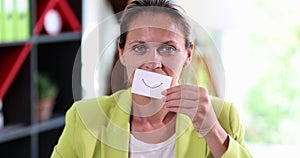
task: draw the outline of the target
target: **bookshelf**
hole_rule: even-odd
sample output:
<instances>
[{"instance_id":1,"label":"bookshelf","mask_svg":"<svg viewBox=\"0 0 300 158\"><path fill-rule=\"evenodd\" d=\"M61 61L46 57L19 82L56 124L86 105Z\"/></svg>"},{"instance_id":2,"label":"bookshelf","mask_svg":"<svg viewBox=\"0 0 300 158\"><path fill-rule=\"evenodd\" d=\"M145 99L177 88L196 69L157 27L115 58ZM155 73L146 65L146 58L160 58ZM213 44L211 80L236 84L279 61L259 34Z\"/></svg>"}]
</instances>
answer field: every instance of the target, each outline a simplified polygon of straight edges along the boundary
<instances>
[{"instance_id":1,"label":"bookshelf","mask_svg":"<svg viewBox=\"0 0 300 158\"><path fill-rule=\"evenodd\" d=\"M49 157L63 129L64 123L64 114L74 101L72 89L81 90L81 86L80 75L73 76L73 71L80 73L80 69L81 65L74 65L76 59L80 61L80 56L82 9L82 0L28 0L29 4L30 26L30 37L27 39L7 41L6 42L0 41L0 99L2 102L2 111L4 119L4 126L0 128L0 155L6 157L15 158L13 157L34 158ZM37 84L37 78L39 73L47 74L56 84L59 90L54 105L51 116L48 120L40 122L37 116L37 106L39 90ZM59 12L63 21L61 31L58 35L52 36L48 35L44 27L43 22L46 12L53 8ZM76 92L77 96L75 98L80 99L81 92Z\"/></svg>"}]
</instances>

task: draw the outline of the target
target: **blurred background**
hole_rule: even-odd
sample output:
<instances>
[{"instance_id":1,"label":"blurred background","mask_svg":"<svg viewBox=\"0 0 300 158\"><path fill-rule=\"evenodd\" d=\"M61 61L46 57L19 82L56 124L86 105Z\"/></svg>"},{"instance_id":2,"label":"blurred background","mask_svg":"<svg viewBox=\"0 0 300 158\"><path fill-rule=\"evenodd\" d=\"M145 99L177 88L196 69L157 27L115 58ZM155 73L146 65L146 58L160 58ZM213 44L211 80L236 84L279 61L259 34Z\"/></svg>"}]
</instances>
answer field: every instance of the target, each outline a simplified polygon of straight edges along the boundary
<instances>
[{"instance_id":1,"label":"blurred background","mask_svg":"<svg viewBox=\"0 0 300 158\"><path fill-rule=\"evenodd\" d=\"M65 112L76 100L95 97L112 93L111 73L118 62L116 54L116 40L119 33L118 13L123 10L128 2L124 0L15 0L0 0L0 147L0 153L6 157L49 157L63 129ZM205 1L177 0L191 18L198 23L199 30L203 30L208 35L196 34L196 44L202 50L195 53L192 65L199 84L209 89L211 95L215 95L234 103L240 114L241 120L246 130L245 137L248 147L254 157L297 157L297 150L300 146L299 126L300 122L300 17L299 2L295 0L215 0ZM40 105L39 101L52 95L52 102L45 105ZM11 153L8 149L12 149L16 152ZM217 69L222 71L213 71Z\"/></svg>"}]
</instances>

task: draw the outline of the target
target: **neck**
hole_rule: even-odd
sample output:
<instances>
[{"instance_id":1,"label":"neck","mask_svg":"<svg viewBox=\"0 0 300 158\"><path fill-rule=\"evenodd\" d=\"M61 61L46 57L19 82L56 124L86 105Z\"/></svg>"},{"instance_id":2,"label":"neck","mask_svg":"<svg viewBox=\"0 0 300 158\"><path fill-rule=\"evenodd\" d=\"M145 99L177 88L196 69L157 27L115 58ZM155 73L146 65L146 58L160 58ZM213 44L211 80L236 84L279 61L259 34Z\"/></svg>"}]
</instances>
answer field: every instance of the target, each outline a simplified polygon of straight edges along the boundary
<instances>
[{"instance_id":1,"label":"neck","mask_svg":"<svg viewBox=\"0 0 300 158\"><path fill-rule=\"evenodd\" d=\"M170 122L174 117L177 114L167 111L163 106L163 101L159 99L155 99L138 95L133 95L132 117L131 120L133 122L139 124L143 126L143 129L152 130L160 128L164 126Z\"/></svg>"},{"instance_id":2,"label":"neck","mask_svg":"<svg viewBox=\"0 0 300 158\"><path fill-rule=\"evenodd\" d=\"M158 99L154 99L137 95L133 95L132 117L131 118L131 133L138 139L144 142L149 143L159 143L165 141L175 133L176 123L176 113L170 112L166 110L163 106L163 101Z\"/></svg>"}]
</instances>

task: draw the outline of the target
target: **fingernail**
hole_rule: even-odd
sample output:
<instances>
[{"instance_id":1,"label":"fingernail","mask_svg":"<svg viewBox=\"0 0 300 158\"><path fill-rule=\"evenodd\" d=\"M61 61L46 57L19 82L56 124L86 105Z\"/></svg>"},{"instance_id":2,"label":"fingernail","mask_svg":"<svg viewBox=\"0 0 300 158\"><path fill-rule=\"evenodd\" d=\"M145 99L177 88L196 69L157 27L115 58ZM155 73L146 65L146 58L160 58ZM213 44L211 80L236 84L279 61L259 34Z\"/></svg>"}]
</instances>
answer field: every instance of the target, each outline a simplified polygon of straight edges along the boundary
<instances>
[{"instance_id":1,"label":"fingernail","mask_svg":"<svg viewBox=\"0 0 300 158\"><path fill-rule=\"evenodd\" d=\"M167 94L166 90L164 90L160 93L163 95L166 95Z\"/></svg>"}]
</instances>

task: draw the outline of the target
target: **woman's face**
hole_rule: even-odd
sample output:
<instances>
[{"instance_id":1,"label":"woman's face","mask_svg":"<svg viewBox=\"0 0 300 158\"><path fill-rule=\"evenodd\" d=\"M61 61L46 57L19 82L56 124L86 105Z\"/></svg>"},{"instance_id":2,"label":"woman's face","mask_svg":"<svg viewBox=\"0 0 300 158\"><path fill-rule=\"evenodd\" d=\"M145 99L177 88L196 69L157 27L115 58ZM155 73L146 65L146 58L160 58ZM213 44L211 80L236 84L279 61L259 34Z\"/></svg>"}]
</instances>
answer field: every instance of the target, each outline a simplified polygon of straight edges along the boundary
<instances>
[{"instance_id":1,"label":"woman's face","mask_svg":"<svg viewBox=\"0 0 300 158\"><path fill-rule=\"evenodd\" d=\"M119 48L119 54L121 63L125 66L127 70L127 74L130 80L130 83L132 83L134 72L137 68L173 77L172 84L174 86L177 82L181 72L184 66L190 62L192 53L193 45L187 49L185 46L185 39L182 32L180 28L171 17L166 14L162 13L151 13L147 12L140 15L136 18L129 24L129 28L127 34L126 41L124 49Z\"/></svg>"}]
</instances>

